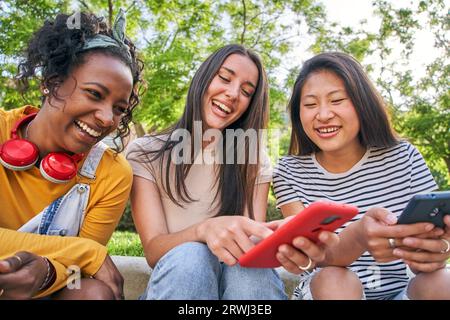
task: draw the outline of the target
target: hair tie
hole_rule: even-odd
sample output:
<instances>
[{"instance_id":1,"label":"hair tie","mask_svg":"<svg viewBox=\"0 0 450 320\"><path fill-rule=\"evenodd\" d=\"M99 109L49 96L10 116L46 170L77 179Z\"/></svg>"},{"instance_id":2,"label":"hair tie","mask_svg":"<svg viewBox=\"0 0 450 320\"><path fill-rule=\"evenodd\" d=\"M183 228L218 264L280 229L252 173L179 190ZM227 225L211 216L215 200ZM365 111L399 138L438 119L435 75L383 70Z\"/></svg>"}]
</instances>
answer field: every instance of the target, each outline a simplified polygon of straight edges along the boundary
<instances>
[{"instance_id":1,"label":"hair tie","mask_svg":"<svg viewBox=\"0 0 450 320\"><path fill-rule=\"evenodd\" d=\"M120 8L112 27L112 37L107 35L101 34L96 34L94 37L87 39L84 45L79 52L96 48L117 47L126 49L127 55L131 61L131 55L129 46L124 42L125 38L125 34L126 20L124 12L122 8Z\"/></svg>"}]
</instances>

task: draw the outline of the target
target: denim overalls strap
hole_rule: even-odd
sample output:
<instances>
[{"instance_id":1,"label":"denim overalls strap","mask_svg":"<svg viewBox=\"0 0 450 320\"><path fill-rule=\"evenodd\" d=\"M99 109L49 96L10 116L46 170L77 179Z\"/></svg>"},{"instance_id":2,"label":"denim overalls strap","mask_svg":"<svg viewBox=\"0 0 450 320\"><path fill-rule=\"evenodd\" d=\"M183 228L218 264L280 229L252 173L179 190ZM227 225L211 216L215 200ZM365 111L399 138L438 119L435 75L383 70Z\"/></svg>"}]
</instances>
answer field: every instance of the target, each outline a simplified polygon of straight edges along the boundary
<instances>
[{"instance_id":1,"label":"denim overalls strap","mask_svg":"<svg viewBox=\"0 0 450 320\"><path fill-rule=\"evenodd\" d=\"M55 200L41 212L34 217L22 226L18 231L50 235L71 236L78 236L80 230L83 222L87 205L89 199L90 189L89 181L96 178L96 171L104 152L108 148L106 144L99 142L91 149L82 167L78 172L81 179L64 195ZM83 178L88 181L85 183L79 182Z\"/></svg>"}]
</instances>

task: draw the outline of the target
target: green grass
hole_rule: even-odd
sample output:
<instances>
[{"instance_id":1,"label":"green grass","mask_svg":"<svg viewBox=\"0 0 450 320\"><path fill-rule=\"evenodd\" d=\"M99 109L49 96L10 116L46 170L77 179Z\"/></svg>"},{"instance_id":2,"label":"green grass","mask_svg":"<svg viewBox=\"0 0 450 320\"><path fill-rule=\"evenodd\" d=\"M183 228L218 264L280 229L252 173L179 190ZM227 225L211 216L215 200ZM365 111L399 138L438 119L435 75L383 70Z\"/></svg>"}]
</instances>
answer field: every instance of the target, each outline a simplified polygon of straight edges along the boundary
<instances>
[{"instance_id":1,"label":"green grass","mask_svg":"<svg viewBox=\"0 0 450 320\"><path fill-rule=\"evenodd\" d=\"M110 255L133 256L144 256L143 249L141 244L140 239L137 233L126 231L115 231L107 245L108 252Z\"/></svg>"}]
</instances>

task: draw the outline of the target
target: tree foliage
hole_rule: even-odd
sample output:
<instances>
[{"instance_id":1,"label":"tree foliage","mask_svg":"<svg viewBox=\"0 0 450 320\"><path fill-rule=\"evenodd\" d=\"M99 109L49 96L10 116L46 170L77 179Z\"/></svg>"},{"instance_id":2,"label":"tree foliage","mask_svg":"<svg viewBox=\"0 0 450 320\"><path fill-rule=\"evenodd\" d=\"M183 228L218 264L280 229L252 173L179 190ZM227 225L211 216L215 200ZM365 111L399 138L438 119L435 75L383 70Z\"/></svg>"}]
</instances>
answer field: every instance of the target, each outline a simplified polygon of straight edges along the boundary
<instances>
[{"instance_id":1,"label":"tree foliage","mask_svg":"<svg viewBox=\"0 0 450 320\"><path fill-rule=\"evenodd\" d=\"M380 35L377 40L377 46L381 58L385 61L392 61L386 66L385 75L380 75L378 82L382 85L389 97L395 113L395 127L400 133L418 147L426 159L442 189L450 189L450 104L449 77L450 73L449 60L449 34L450 20L448 16L448 8L443 0L416 1L415 5L408 8L394 8L392 4L382 0L376 0L374 5L382 19ZM427 65L425 75L419 78L415 76L415 72L408 63L411 58L416 42L416 35L422 30L428 30L434 40L434 51L439 54L432 62ZM391 54L393 42L401 45L401 59L393 59Z\"/></svg>"},{"instance_id":2,"label":"tree foliage","mask_svg":"<svg viewBox=\"0 0 450 320\"><path fill-rule=\"evenodd\" d=\"M13 80L20 54L31 35L46 18L54 16L61 11L87 10L103 16L111 23L120 6L127 11L127 34L136 42L145 65L145 77L147 88L135 117L138 129L141 125L148 131L160 129L174 122L182 112L187 91L191 77L201 62L214 50L227 43L240 43L259 53L268 72L271 90L271 117L270 128L282 130L281 142L269 141L280 145L280 154L287 152L288 129L285 108L292 84L305 57L292 56L293 50L307 38L313 39L308 49L308 55L331 50L347 52L362 62L382 92L388 103L395 128L417 146L425 157L441 187L449 189L450 147L449 91L448 36L449 23L448 10L444 0L414 1L410 3L377 0L373 1L374 12L380 21L378 32L367 32L368 21L361 21L358 27L350 27L329 21L324 5L315 0L147 0L39 0L35 1L15 0L0 1L0 105L5 108L14 108L27 103L39 104L39 90L28 91L25 97L20 96ZM422 30L428 30L435 40L434 45L439 55L427 66L425 75L419 79L410 65L416 43L416 36ZM287 74L282 80L279 76L280 70Z\"/></svg>"},{"instance_id":3,"label":"tree foliage","mask_svg":"<svg viewBox=\"0 0 450 320\"><path fill-rule=\"evenodd\" d=\"M39 102L39 94L38 90L30 90L23 97L18 93L14 77L17 72L17 63L22 51L25 47L34 31L49 17L55 16L60 11L65 12L68 8L68 1L64 0L60 1L40 0L35 1L17 0L5 0L0 3L0 100L1 106L7 109L15 108L31 101ZM37 88L36 83L31 83L32 87Z\"/></svg>"}]
</instances>

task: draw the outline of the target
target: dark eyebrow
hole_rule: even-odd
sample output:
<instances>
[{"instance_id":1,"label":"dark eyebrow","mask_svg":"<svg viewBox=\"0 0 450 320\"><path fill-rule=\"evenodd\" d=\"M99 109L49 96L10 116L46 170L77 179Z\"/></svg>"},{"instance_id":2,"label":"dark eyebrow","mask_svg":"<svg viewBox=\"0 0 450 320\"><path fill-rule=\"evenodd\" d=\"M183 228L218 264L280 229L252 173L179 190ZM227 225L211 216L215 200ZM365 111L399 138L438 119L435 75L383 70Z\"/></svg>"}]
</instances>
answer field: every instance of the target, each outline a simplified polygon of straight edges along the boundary
<instances>
[{"instance_id":1,"label":"dark eyebrow","mask_svg":"<svg viewBox=\"0 0 450 320\"><path fill-rule=\"evenodd\" d=\"M86 82L82 84L95 85L99 87L108 94L110 93L110 91L107 87L102 84L95 82Z\"/></svg>"},{"instance_id":2,"label":"dark eyebrow","mask_svg":"<svg viewBox=\"0 0 450 320\"><path fill-rule=\"evenodd\" d=\"M335 93L341 92L346 93L346 91L342 89L338 89L333 91L329 93L328 92L328 96L329 96Z\"/></svg>"},{"instance_id":3,"label":"dark eyebrow","mask_svg":"<svg viewBox=\"0 0 450 320\"><path fill-rule=\"evenodd\" d=\"M235 72L235 71L226 67L222 66L221 68L225 69L227 71L233 75L237 74ZM256 89L256 87L252 82L248 81L244 82L249 85L255 89Z\"/></svg>"},{"instance_id":4,"label":"dark eyebrow","mask_svg":"<svg viewBox=\"0 0 450 320\"><path fill-rule=\"evenodd\" d=\"M341 93L346 93L346 91L342 89L336 89L338 90L334 90L328 93L327 96L329 96L336 93L343 92ZM316 98L316 96L312 94L307 94L309 95L305 95L304 98L310 97L312 98Z\"/></svg>"},{"instance_id":5,"label":"dark eyebrow","mask_svg":"<svg viewBox=\"0 0 450 320\"><path fill-rule=\"evenodd\" d=\"M102 84L95 82L84 82L83 84L91 85L95 85L99 87L108 95L110 94L110 90L105 86ZM128 104L129 102L123 99L122 99L117 102L121 103Z\"/></svg>"}]
</instances>

